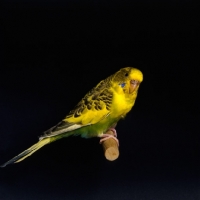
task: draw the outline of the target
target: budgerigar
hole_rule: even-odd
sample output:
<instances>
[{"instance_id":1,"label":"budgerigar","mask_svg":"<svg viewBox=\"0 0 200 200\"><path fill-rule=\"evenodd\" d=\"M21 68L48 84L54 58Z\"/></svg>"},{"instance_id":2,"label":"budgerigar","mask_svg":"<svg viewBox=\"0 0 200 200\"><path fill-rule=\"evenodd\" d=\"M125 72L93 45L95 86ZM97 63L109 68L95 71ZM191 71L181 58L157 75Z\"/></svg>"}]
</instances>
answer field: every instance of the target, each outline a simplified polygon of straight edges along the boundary
<instances>
[{"instance_id":1,"label":"budgerigar","mask_svg":"<svg viewBox=\"0 0 200 200\"><path fill-rule=\"evenodd\" d=\"M84 97L77 105L62 121L55 126L46 131L39 139L38 143L35 144L10 160L2 165L1 167L4 167L9 164L13 163L17 163L23 160L45 145L55 141L59 139L73 135L80 136L84 138L99 137L101 142L111 137L113 137L118 143L115 127L117 123L120 119L125 117L128 112L130 111L134 104L137 96L138 90L140 84L143 80L143 75L141 71L135 68L130 67L126 67L121 69L114 74L103 80L95 87L84 96ZM110 129L115 133L114 136L106 134Z\"/></svg>"}]
</instances>

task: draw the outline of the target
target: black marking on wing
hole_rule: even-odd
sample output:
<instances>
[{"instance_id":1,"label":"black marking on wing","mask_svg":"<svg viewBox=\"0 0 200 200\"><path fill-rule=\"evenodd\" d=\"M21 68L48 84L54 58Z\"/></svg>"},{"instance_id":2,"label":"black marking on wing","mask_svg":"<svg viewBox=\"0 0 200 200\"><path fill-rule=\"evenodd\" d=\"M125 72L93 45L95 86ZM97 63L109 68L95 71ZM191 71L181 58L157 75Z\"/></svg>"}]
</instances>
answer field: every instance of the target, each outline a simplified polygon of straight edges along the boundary
<instances>
[{"instance_id":1,"label":"black marking on wing","mask_svg":"<svg viewBox=\"0 0 200 200\"><path fill-rule=\"evenodd\" d=\"M57 132L58 131L66 129L71 126L74 125L73 123L65 122L66 121L62 121L60 122L55 126L51 128L44 132L45 133L41 136L39 137L44 137L52 134L53 133Z\"/></svg>"},{"instance_id":2,"label":"black marking on wing","mask_svg":"<svg viewBox=\"0 0 200 200\"><path fill-rule=\"evenodd\" d=\"M102 103L104 103L106 107L107 110L109 111L111 107L113 95L111 91L109 90L110 86L110 81L112 77L113 76L111 76L106 79L102 81L95 87L87 93L84 97L69 114L66 118L69 118L73 116L76 118L80 116L85 109L92 110L90 109L101 110L103 109Z\"/></svg>"}]
</instances>

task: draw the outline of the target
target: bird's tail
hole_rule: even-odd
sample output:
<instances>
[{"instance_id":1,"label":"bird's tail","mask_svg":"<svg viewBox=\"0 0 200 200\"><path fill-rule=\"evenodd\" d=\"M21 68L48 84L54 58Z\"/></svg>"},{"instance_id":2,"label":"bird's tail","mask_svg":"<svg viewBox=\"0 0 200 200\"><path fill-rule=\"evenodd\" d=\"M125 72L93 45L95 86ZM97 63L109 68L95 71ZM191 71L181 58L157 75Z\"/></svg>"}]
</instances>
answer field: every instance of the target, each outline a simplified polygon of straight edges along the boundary
<instances>
[{"instance_id":1,"label":"bird's tail","mask_svg":"<svg viewBox=\"0 0 200 200\"><path fill-rule=\"evenodd\" d=\"M20 162L29 156L30 156L35 152L45 145L51 142L51 138L45 138L41 140L40 141L29 148L13 158L2 165L0 167L4 167L8 165L9 164L17 163Z\"/></svg>"}]
</instances>

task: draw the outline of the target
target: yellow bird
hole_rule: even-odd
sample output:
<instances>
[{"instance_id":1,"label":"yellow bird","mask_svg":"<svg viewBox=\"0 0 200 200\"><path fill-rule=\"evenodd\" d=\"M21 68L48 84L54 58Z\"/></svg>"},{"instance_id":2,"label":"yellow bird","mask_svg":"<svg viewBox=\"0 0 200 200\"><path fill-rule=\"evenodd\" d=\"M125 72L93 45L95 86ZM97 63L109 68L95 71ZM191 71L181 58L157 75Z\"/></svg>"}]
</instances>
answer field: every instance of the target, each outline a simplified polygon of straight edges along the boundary
<instances>
[{"instance_id":1,"label":"yellow bird","mask_svg":"<svg viewBox=\"0 0 200 200\"><path fill-rule=\"evenodd\" d=\"M13 163L17 163L23 160L45 145L55 141L59 139L73 135L79 135L84 138L99 137L101 142L111 137L118 142L115 127L117 123L120 119L125 117L128 112L130 111L134 104L137 96L138 90L140 84L143 80L143 75L141 71L135 68L130 67L126 67L121 69L114 74L103 80L95 87L84 96L84 97L77 105L62 121L55 126L48 130L40 137L38 142L29 148L2 165L0 167L4 167L9 164ZM107 134L108 130L112 130L114 132L114 136Z\"/></svg>"}]
</instances>

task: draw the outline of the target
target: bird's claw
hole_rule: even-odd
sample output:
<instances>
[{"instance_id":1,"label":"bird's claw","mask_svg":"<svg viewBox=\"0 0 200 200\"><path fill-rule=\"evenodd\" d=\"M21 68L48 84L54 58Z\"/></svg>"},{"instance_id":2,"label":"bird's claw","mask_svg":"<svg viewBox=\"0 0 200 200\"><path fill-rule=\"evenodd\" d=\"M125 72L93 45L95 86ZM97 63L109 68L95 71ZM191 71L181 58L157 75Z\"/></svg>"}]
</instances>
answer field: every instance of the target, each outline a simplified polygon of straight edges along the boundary
<instances>
[{"instance_id":1,"label":"bird's claw","mask_svg":"<svg viewBox=\"0 0 200 200\"><path fill-rule=\"evenodd\" d=\"M117 143L119 147L119 140L117 138L117 133L115 129L114 128L110 128L108 131L108 132L111 131L112 131L114 135L108 134L106 133L100 136L102 139L100 139L100 144L104 141L108 139L113 138Z\"/></svg>"},{"instance_id":2,"label":"bird's claw","mask_svg":"<svg viewBox=\"0 0 200 200\"><path fill-rule=\"evenodd\" d=\"M110 128L109 131L112 131L115 137L117 137L117 133L115 129L114 128Z\"/></svg>"}]
</instances>

